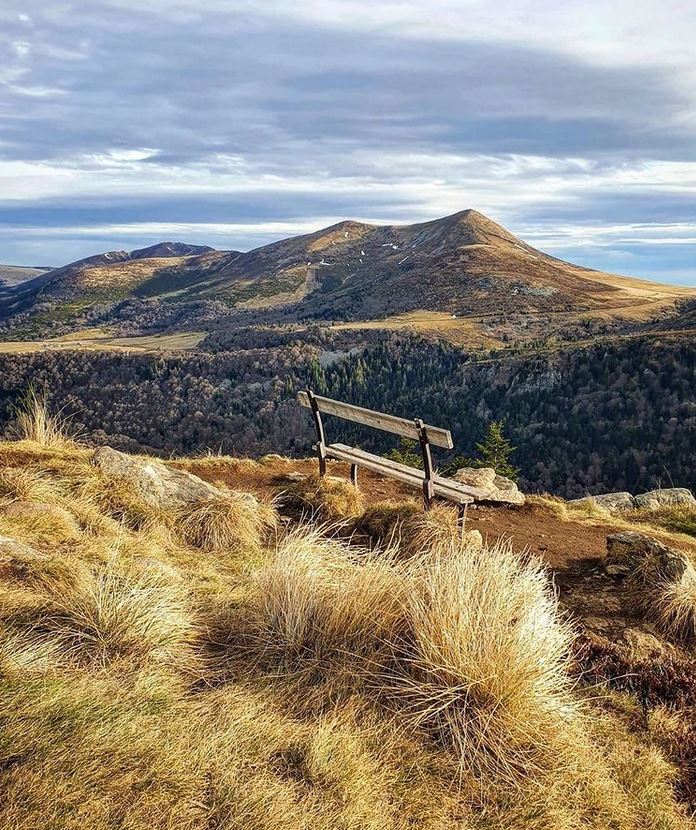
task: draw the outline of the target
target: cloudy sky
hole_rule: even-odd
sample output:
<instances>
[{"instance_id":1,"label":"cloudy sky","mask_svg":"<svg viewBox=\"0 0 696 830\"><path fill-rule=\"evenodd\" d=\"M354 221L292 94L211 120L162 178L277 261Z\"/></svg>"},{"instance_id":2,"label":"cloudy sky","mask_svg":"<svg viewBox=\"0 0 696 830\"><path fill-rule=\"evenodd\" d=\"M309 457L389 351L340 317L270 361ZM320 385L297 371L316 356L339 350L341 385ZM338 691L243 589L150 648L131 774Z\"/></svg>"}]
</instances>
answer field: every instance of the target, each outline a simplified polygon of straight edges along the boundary
<instances>
[{"instance_id":1,"label":"cloudy sky","mask_svg":"<svg viewBox=\"0 0 696 830\"><path fill-rule=\"evenodd\" d=\"M166 0L1 0L0 11L0 263L58 264L103 250L133 248L167 238L242 250L348 218L381 223L423 221L472 206L534 244L559 256L602 269L696 285L696 5L682 0L564 0L481 0Z\"/></svg>"}]
</instances>

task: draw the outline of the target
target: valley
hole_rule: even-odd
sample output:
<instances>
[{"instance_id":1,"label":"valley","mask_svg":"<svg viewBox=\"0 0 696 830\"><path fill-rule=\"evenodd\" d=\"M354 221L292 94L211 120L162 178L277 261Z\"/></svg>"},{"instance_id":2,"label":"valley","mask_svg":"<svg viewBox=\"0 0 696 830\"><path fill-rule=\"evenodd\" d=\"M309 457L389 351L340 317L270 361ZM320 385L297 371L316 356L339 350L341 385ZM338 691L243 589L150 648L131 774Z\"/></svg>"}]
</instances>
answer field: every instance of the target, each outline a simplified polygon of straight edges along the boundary
<instances>
[{"instance_id":1,"label":"valley","mask_svg":"<svg viewBox=\"0 0 696 830\"><path fill-rule=\"evenodd\" d=\"M696 439L696 416L691 406L696 378L696 290L583 269L537 251L480 213L468 209L436 221L403 226L379 226L349 221L242 253L167 241L142 249L96 255L5 288L0 325L0 428L11 416L13 403L31 384L45 390L53 405L73 415L89 441L165 455L213 451L256 456L273 450L299 456L309 451L312 436L294 401L295 390L309 386L320 392L386 412L418 411L422 417L448 415L457 447L442 463L470 452L490 419L503 419L518 450L525 488L570 496L638 486L648 489L675 478L685 486L696 486L689 448Z\"/></svg>"}]
</instances>

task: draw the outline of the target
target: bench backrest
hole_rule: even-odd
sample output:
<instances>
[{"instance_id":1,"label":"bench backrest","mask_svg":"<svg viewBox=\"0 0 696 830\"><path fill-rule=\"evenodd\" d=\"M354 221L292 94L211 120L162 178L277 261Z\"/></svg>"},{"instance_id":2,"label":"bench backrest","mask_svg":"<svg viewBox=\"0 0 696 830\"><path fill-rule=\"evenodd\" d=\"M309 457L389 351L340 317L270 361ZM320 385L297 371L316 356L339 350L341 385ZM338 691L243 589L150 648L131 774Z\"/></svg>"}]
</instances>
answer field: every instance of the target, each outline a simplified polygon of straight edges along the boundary
<instances>
[{"instance_id":1,"label":"bench backrest","mask_svg":"<svg viewBox=\"0 0 696 830\"><path fill-rule=\"evenodd\" d=\"M410 420L383 413L321 396L313 395L313 399L319 412L331 415L403 436L411 439L420 440L421 434L415 420ZM453 443L450 431L434 426L423 424L429 442L435 445L449 449L453 449ZM309 393L301 390L298 394L298 400L301 405L307 408L312 409Z\"/></svg>"}]
</instances>

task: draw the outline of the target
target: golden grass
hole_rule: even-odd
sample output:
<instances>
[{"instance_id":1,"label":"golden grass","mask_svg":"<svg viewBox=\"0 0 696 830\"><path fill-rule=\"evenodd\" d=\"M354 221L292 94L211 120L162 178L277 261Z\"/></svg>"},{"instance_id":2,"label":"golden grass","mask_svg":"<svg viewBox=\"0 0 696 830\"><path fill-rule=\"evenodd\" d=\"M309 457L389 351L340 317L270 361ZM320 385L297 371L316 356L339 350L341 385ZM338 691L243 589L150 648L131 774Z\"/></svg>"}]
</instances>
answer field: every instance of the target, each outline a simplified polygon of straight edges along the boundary
<instances>
[{"instance_id":1,"label":"golden grass","mask_svg":"<svg viewBox=\"0 0 696 830\"><path fill-rule=\"evenodd\" d=\"M400 701L407 701L407 710L414 723L426 727L453 748L462 766L477 772L488 770L513 781L563 763L562 752L567 727L576 728L582 713L571 695L564 662L573 635L558 617L556 601L542 567L532 560L523 561L505 543L478 552L452 548L445 554L437 552L417 567L413 589L409 591L407 608L412 640L405 682L396 683Z\"/></svg>"},{"instance_id":2,"label":"golden grass","mask_svg":"<svg viewBox=\"0 0 696 830\"><path fill-rule=\"evenodd\" d=\"M38 393L32 386L26 393L23 400L16 410L14 422L9 426L11 436L19 440L28 440L45 447L64 447L73 443L70 434L69 420L59 414L50 414L45 396Z\"/></svg>"},{"instance_id":3,"label":"golden grass","mask_svg":"<svg viewBox=\"0 0 696 830\"><path fill-rule=\"evenodd\" d=\"M492 830L503 827L521 830L628 830L687 827L671 792L674 773L656 748L641 742L613 712L605 713L579 699L567 677L567 649L572 633L558 613L551 585L539 563L516 556L508 545L475 552L451 535L406 557L395 546L369 550L327 538L321 527L297 527L284 535L268 534L273 514L236 494L189 517L148 514L137 493L108 495L114 486L81 451L26 443L0 444L4 505L52 499L76 520L78 535L40 530L0 510L0 533L24 543L0 554L0 826L21 830L116 830L187 830L269 828L284 830ZM229 567L235 556L247 565Z\"/></svg>"},{"instance_id":4,"label":"golden grass","mask_svg":"<svg viewBox=\"0 0 696 830\"><path fill-rule=\"evenodd\" d=\"M397 549L401 555L414 556L436 548L445 548L452 544L459 544L461 531L458 522L457 510L451 505L437 504L428 511L424 511L422 503L415 500L394 501L386 500L368 505L360 516L355 519L354 526L356 531L366 535L375 543Z\"/></svg>"},{"instance_id":5,"label":"golden grass","mask_svg":"<svg viewBox=\"0 0 696 830\"><path fill-rule=\"evenodd\" d=\"M360 514L364 508L364 498L359 490L348 481L334 476L321 476L313 473L290 485L283 493L284 500L321 521L335 522L354 517Z\"/></svg>"},{"instance_id":6,"label":"golden grass","mask_svg":"<svg viewBox=\"0 0 696 830\"><path fill-rule=\"evenodd\" d=\"M174 352L195 350L207 334L203 332L176 332L158 335L139 335L120 337L114 337L107 331L99 329L88 329L61 337L28 341L0 341L0 353L18 354L39 351L66 351L70 350L95 351L150 352L164 351Z\"/></svg>"},{"instance_id":7,"label":"golden grass","mask_svg":"<svg viewBox=\"0 0 696 830\"><path fill-rule=\"evenodd\" d=\"M679 582L665 581L659 585L649 586L649 597L648 602L649 610L662 630L676 639L692 641L696 638L696 570L690 562Z\"/></svg>"},{"instance_id":8,"label":"golden grass","mask_svg":"<svg viewBox=\"0 0 696 830\"><path fill-rule=\"evenodd\" d=\"M255 497L248 494L231 491L227 491L223 497L202 501L187 508L182 508L175 517L175 525L178 533L188 546L212 552L217 551L236 552L246 550L257 550L261 547L264 537L275 525L276 517L273 508L257 501Z\"/></svg>"}]
</instances>

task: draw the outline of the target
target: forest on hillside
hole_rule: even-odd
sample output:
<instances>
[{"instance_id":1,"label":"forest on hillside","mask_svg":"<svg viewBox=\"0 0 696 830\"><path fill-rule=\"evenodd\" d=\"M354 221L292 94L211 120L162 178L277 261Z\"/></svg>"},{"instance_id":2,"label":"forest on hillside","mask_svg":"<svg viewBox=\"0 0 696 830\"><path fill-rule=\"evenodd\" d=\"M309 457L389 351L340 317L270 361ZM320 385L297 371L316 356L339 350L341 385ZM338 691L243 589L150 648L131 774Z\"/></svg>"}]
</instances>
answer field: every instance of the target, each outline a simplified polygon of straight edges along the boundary
<instances>
[{"instance_id":1,"label":"forest on hillside","mask_svg":"<svg viewBox=\"0 0 696 830\"><path fill-rule=\"evenodd\" d=\"M351 347L344 336L333 341L324 331L312 330L305 339L277 334L252 338L250 331L231 342L209 341L210 350L175 355L70 351L0 355L0 432L10 423L13 406L30 385L46 393L53 410L62 409L88 441L164 455L212 451L251 457L273 452L308 455L314 437L308 413L296 404L296 391L309 385L322 394L451 428L455 443L453 454L438 453L437 461L444 465L455 455L470 455L491 420L504 420L506 433L518 448L515 458L523 488L569 496L623 489L634 491L672 485L696 488L693 449L696 444L696 343L686 338L640 338L525 356L484 357L412 336L382 334ZM355 441L367 449L384 450L394 445L395 437L328 418L328 439Z\"/></svg>"}]
</instances>

